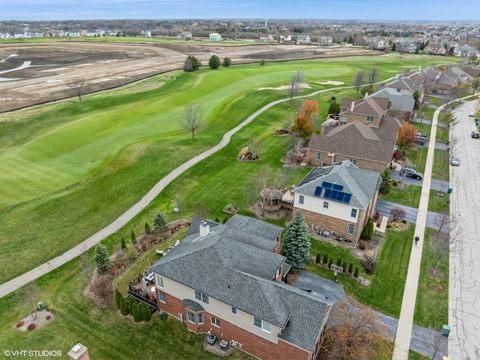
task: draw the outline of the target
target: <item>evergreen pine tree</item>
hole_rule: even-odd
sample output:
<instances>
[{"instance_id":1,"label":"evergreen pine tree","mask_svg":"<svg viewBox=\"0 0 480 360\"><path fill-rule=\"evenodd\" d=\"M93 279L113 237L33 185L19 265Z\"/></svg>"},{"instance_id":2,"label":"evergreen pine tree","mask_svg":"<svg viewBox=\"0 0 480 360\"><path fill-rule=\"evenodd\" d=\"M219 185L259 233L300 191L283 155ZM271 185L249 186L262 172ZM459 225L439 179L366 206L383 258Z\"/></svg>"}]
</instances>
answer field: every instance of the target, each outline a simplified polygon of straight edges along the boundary
<instances>
[{"instance_id":1,"label":"evergreen pine tree","mask_svg":"<svg viewBox=\"0 0 480 360\"><path fill-rule=\"evenodd\" d=\"M353 263L350 263L348 267L348 272L350 275L353 271Z\"/></svg>"},{"instance_id":2,"label":"evergreen pine tree","mask_svg":"<svg viewBox=\"0 0 480 360\"><path fill-rule=\"evenodd\" d=\"M121 242L121 246L122 250L126 250L127 248L126 241L124 237L122 237Z\"/></svg>"},{"instance_id":3,"label":"evergreen pine tree","mask_svg":"<svg viewBox=\"0 0 480 360\"><path fill-rule=\"evenodd\" d=\"M384 170L381 176L382 180L382 182L379 188L379 190L380 194L385 195L389 193L392 185L392 181L390 171L388 168Z\"/></svg>"},{"instance_id":4,"label":"evergreen pine tree","mask_svg":"<svg viewBox=\"0 0 480 360\"><path fill-rule=\"evenodd\" d=\"M339 266L343 265L342 264L342 259L339 257L337 260L337 261L336 265Z\"/></svg>"},{"instance_id":5,"label":"evergreen pine tree","mask_svg":"<svg viewBox=\"0 0 480 360\"><path fill-rule=\"evenodd\" d=\"M368 218L367 223L366 223L364 228L361 233L360 238L364 240L369 240L373 239L374 233L374 226L373 222L371 218Z\"/></svg>"},{"instance_id":6,"label":"evergreen pine tree","mask_svg":"<svg viewBox=\"0 0 480 360\"><path fill-rule=\"evenodd\" d=\"M126 299L122 297L120 300L120 304L119 307L122 315L127 316L129 312L128 309L128 305Z\"/></svg>"},{"instance_id":7,"label":"evergreen pine tree","mask_svg":"<svg viewBox=\"0 0 480 360\"><path fill-rule=\"evenodd\" d=\"M151 320L151 312L149 307L145 303L141 303L140 308L141 316L142 320L147 322Z\"/></svg>"},{"instance_id":8,"label":"evergreen pine tree","mask_svg":"<svg viewBox=\"0 0 480 360\"><path fill-rule=\"evenodd\" d=\"M123 297L119 290L117 288L115 291L115 302L119 309L120 309L120 306L121 300Z\"/></svg>"},{"instance_id":9,"label":"evergreen pine tree","mask_svg":"<svg viewBox=\"0 0 480 360\"><path fill-rule=\"evenodd\" d=\"M304 269L305 265L309 258L310 242L310 238L307 227L305 223L303 213L298 211L288 226L287 230L284 237L284 242L283 251L288 263L295 269L299 270Z\"/></svg>"},{"instance_id":10,"label":"evergreen pine tree","mask_svg":"<svg viewBox=\"0 0 480 360\"><path fill-rule=\"evenodd\" d=\"M355 268L354 273L354 277L357 278L358 278L359 274L359 269L357 268Z\"/></svg>"},{"instance_id":11,"label":"evergreen pine tree","mask_svg":"<svg viewBox=\"0 0 480 360\"><path fill-rule=\"evenodd\" d=\"M328 114L332 114L333 115L338 116L340 112L340 106L337 101L332 101L328 109Z\"/></svg>"},{"instance_id":12,"label":"evergreen pine tree","mask_svg":"<svg viewBox=\"0 0 480 360\"><path fill-rule=\"evenodd\" d=\"M132 314L134 318L135 322L140 322L142 319L141 315L142 316L140 308L138 304L136 303L134 303L132 307Z\"/></svg>"},{"instance_id":13,"label":"evergreen pine tree","mask_svg":"<svg viewBox=\"0 0 480 360\"><path fill-rule=\"evenodd\" d=\"M320 264L321 260L321 256L320 253L317 253L315 260L316 264Z\"/></svg>"},{"instance_id":14,"label":"evergreen pine tree","mask_svg":"<svg viewBox=\"0 0 480 360\"><path fill-rule=\"evenodd\" d=\"M333 258L330 257L328 263L328 269L331 269L331 267L333 264Z\"/></svg>"},{"instance_id":15,"label":"evergreen pine tree","mask_svg":"<svg viewBox=\"0 0 480 360\"><path fill-rule=\"evenodd\" d=\"M213 69L218 69L221 63L219 57L216 55L212 55L209 60L209 67Z\"/></svg>"},{"instance_id":16,"label":"evergreen pine tree","mask_svg":"<svg viewBox=\"0 0 480 360\"><path fill-rule=\"evenodd\" d=\"M136 244L137 241L135 233L133 229L131 231L131 240L132 244Z\"/></svg>"},{"instance_id":17,"label":"evergreen pine tree","mask_svg":"<svg viewBox=\"0 0 480 360\"><path fill-rule=\"evenodd\" d=\"M166 219L164 214L163 213L159 213L155 216L154 221L154 227L156 231L161 232L165 230L166 226Z\"/></svg>"},{"instance_id":18,"label":"evergreen pine tree","mask_svg":"<svg viewBox=\"0 0 480 360\"><path fill-rule=\"evenodd\" d=\"M323 264L327 264L328 262L328 254L325 254L323 258Z\"/></svg>"},{"instance_id":19,"label":"evergreen pine tree","mask_svg":"<svg viewBox=\"0 0 480 360\"><path fill-rule=\"evenodd\" d=\"M105 274L109 271L110 267L110 261L108 252L106 248L101 244L96 245L96 250L95 259L98 273L102 275Z\"/></svg>"},{"instance_id":20,"label":"evergreen pine tree","mask_svg":"<svg viewBox=\"0 0 480 360\"><path fill-rule=\"evenodd\" d=\"M224 67L229 67L231 64L231 59L229 57L225 57L223 60L223 63L222 63Z\"/></svg>"},{"instance_id":21,"label":"evergreen pine tree","mask_svg":"<svg viewBox=\"0 0 480 360\"><path fill-rule=\"evenodd\" d=\"M185 61L184 66L184 68L183 68L185 72L191 72L195 70L194 65L193 57L192 56L188 56Z\"/></svg>"},{"instance_id":22,"label":"evergreen pine tree","mask_svg":"<svg viewBox=\"0 0 480 360\"><path fill-rule=\"evenodd\" d=\"M150 226L148 222L145 222L144 228L145 230L145 234L148 234L146 235L150 234L151 231Z\"/></svg>"}]
</instances>

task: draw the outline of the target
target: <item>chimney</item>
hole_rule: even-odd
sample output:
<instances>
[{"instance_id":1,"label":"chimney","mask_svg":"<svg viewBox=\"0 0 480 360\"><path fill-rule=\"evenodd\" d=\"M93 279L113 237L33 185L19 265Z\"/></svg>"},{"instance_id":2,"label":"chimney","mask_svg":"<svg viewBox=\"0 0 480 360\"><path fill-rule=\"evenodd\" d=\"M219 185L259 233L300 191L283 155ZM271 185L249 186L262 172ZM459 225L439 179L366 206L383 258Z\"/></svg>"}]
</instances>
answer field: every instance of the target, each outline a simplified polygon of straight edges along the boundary
<instances>
[{"instance_id":1,"label":"chimney","mask_svg":"<svg viewBox=\"0 0 480 360\"><path fill-rule=\"evenodd\" d=\"M71 360L89 360L88 348L87 348L83 345L81 343L77 343L68 353L68 358Z\"/></svg>"},{"instance_id":2,"label":"chimney","mask_svg":"<svg viewBox=\"0 0 480 360\"><path fill-rule=\"evenodd\" d=\"M199 227L199 232L201 237L207 236L209 233L210 228L208 223L204 221L203 220Z\"/></svg>"},{"instance_id":3,"label":"chimney","mask_svg":"<svg viewBox=\"0 0 480 360\"><path fill-rule=\"evenodd\" d=\"M355 102L354 99L351 103L351 107L350 111L353 112L355 107Z\"/></svg>"}]
</instances>

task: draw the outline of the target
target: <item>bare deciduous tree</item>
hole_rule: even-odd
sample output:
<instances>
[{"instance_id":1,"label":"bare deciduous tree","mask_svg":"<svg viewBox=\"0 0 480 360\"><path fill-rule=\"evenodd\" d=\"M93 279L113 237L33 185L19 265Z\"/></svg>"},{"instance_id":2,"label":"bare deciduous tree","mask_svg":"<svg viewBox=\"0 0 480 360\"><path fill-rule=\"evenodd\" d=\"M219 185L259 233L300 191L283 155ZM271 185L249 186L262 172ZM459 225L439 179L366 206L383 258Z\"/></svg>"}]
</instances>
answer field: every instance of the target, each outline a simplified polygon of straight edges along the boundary
<instances>
[{"instance_id":1,"label":"bare deciduous tree","mask_svg":"<svg viewBox=\"0 0 480 360\"><path fill-rule=\"evenodd\" d=\"M86 82L83 78L73 78L68 84L74 96L77 96L80 101L82 100L82 95L86 94L88 89Z\"/></svg>"},{"instance_id":2,"label":"bare deciduous tree","mask_svg":"<svg viewBox=\"0 0 480 360\"><path fill-rule=\"evenodd\" d=\"M95 269L87 254L85 249L83 253L80 255L82 270L82 274L84 277L86 281L90 282L91 279L95 271Z\"/></svg>"},{"instance_id":3,"label":"bare deciduous tree","mask_svg":"<svg viewBox=\"0 0 480 360\"><path fill-rule=\"evenodd\" d=\"M378 81L380 73L379 74L379 70L377 67L373 67L367 74L367 78L368 84L372 85L376 83Z\"/></svg>"},{"instance_id":4,"label":"bare deciduous tree","mask_svg":"<svg viewBox=\"0 0 480 360\"><path fill-rule=\"evenodd\" d=\"M193 139L194 141L196 132L203 126L203 122L200 105L192 104L188 104L185 109L184 114L182 121L183 126L187 132L191 134L192 141Z\"/></svg>"},{"instance_id":5,"label":"bare deciduous tree","mask_svg":"<svg viewBox=\"0 0 480 360\"><path fill-rule=\"evenodd\" d=\"M28 306L32 309L33 309L32 315L33 319L37 319L37 314L36 310L37 308L38 288L34 282L30 282L25 285L25 296L27 300Z\"/></svg>"},{"instance_id":6,"label":"bare deciduous tree","mask_svg":"<svg viewBox=\"0 0 480 360\"><path fill-rule=\"evenodd\" d=\"M358 93L364 83L365 76L365 72L362 70L358 70L355 75L353 82L353 85L355 88L358 95Z\"/></svg>"},{"instance_id":7,"label":"bare deciduous tree","mask_svg":"<svg viewBox=\"0 0 480 360\"><path fill-rule=\"evenodd\" d=\"M291 99L299 94L300 87L304 80L304 74L300 71L296 71L291 77L289 86L288 87L288 93Z\"/></svg>"},{"instance_id":8,"label":"bare deciduous tree","mask_svg":"<svg viewBox=\"0 0 480 360\"><path fill-rule=\"evenodd\" d=\"M377 338L381 334L385 334L387 331L386 327L380 322L377 315L369 308L352 299L340 301L336 306L332 326L326 331L326 335L323 346L325 355L327 359L361 360L369 360L374 358L374 345Z\"/></svg>"},{"instance_id":9,"label":"bare deciduous tree","mask_svg":"<svg viewBox=\"0 0 480 360\"><path fill-rule=\"evenodd\" d=\"M258 201L260 202L261 211L261 215L263 215L265 207L268 205L266 197L262 197L262 192L269 187L270 180L272 177L272 169L268 166L263 168L261 172L257 175L250 177L250 178L245 185L244 191L246 199L251 203Z\"/></svg>"}]
</instances>

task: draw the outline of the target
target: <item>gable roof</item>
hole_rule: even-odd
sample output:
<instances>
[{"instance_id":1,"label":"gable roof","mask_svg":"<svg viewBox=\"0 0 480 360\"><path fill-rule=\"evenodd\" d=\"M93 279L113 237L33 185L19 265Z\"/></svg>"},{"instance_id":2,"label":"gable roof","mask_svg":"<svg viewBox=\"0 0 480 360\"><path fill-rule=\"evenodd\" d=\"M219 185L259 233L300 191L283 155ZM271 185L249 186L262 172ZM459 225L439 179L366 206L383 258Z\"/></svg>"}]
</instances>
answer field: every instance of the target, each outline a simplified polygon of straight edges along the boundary
<instances>
[{"instance_id":1,"label":"gable roof","mask_svg":"<svg viewBox=\"0 0 480 360\"><path fill-rule=\"evenodd\" d=\"M381 87L379 88L382 89L389 88L406 90L412 93L412 94L416 91L421 91L422 86L420 81L417 82L410 78L406 77L399 77L399 78L392 81Z\"/></svg>"},{"instance_id":2,"label":"gable roof","mask_svg":"<svg viewBox=\"0 0 480 360\"><path fill-rule=\"evenodd\" d=\"M372 97L367 98L362 100L357 101L350 99L343 99L341 103L341 114L346 114L350 113L366 115L371 116L381 116L387 111L389 107L389 103L388 99ZM354 110L352 112L351 106L354 101Z\"/></svg>"},{"instance_id":3,"label":"gable roof","mask_svg":"<svg viewBox=\"0 0 480 360\"><path fill-rule=\"evenodd\" d=\"M391 116L387 116L382 121L380 127L373 127L359 121L355 121L344 125L325 127L325 133L311 136L308 146L309 149L338 154L346 157L357 158L387 163L391 160L396 143L397 133L401 121Z\"/></svg>"},{"instance_id":4,"label":"gable roof","mask_svg":"<svg viewBox=\"0 0 480 360\"><path fill-rule=\"evenodd\" d=\"M381 182L380 176L377 172L359 168L348 159L338 164L312 169L308 175L294 188L294 192L316 197L324 198L324 190L319 196L315 195L317 187L322 187L323 182L328 182L334 184L343 186L343 192L352 194L349 205L360 208L365 209L379 187ZM329 201L338 201L328 198Z\"/></svg>"},{"instance_id":5,"label":"gable roof","mask_svg":"<svg viewBox=\"0 0 480 360\"><path fill-rule=\"evenodd\" d=\"M242 223L247 233L258 229L257 237L261 237L266 234L276 234L279 227L256 220L252 221L235 214L232 223L219 224L210 229L210 233L204 237L196 233L188 236L154 265L151 270L159 274L182 284L284 329L279 337L309 351L314 351L316 340L329 313L331 305L303 291L279 282L270 280L285 259L283 256L243 242L231 237L233 230ZM237 228L240 233L237 238L243 233L243 229ZM187 302L192 307L197 305Z\"/></svg>"}]
</instances>

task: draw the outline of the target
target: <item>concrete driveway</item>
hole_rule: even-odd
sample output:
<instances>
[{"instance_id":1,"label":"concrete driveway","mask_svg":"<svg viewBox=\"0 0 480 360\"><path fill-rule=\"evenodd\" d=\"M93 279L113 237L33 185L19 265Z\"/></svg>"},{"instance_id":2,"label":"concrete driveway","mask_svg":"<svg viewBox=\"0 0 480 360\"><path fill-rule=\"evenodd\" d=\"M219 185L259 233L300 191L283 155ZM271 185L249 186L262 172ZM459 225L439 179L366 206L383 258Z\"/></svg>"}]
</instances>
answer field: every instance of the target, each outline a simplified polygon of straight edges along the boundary
<instances>
[{"instance_id":1,"label":"concrete driveway","mask_svg":"<svg viewBox=\"0 0 480 360\"><path fill-rule=\"evenodd\" d=\"M335 303L347 296L341 284L340 284L305 271L301 273L294 286L310 293L324 300ZM410 344L410 349L430 358L435 351L435 343L439 340L438 350L435 359L442 360L442 356L447 354L447 339L437 331L413 325L412 340ZM375 311L380 321L388 328L388 334L381 334L390 341L394 340L398 323L398 319L385 315L382 313ZM330 325L332 319L330 318Z\"/></svg>"},{"instance_id":2,"label":"concrete driveway","mask_svg":"<svg viewBox=\"0 0 480 360\"><path fill-rule=\"evenodd\" d=\"M405 210L406 214L405 218L409 223L414 224L416 223L418 209L410 207L387 201L382 200L378 200L376 208L376 211L385 216L389 216L392 209L395 208L401 208ZM444 215L437 213L428 211L426 225L428 228L437 229L438 231L439 227L440 220ZM446 232L448 231L447 226L444 226Z\"/></svg>"},{"instance_id":3,"label":"concrete driveway","mask_svg":"<svg viewBox=\"0 0 480 360\"><path fill-rule=\"evenodd\" d=\"M458 144L456 154L461 160L460 167L450 167L450 174L453 190L451 197L450 215L456 227L451 234L449 284L449 322L452 328L449 340L449 354L452 360L480 360L480 199L480 139L471 139L470 134L475 127L473 118L469 117L468 113L474 112L476 102L470 102L457 108L455 112L457 123L452 129L451 134Z\"/></svg>"},{"instance_id":4,"label":"concrete driveway","mask_svg":"<svg viewBox=\"0 0 480 360\"><path fill-rule=\"evenodd\" d=\"M417 180L412 178L406 177L401 176L397 170L391 172L391 178L397 181L401 181L406 184L410 185L414 185L422 188L423 180ZM449 183L441 180L436 179L432 179L431 184L431 188L434 190L442 192L447 192L447 191L449 187Z\"/></svg>"}]
</instances>

